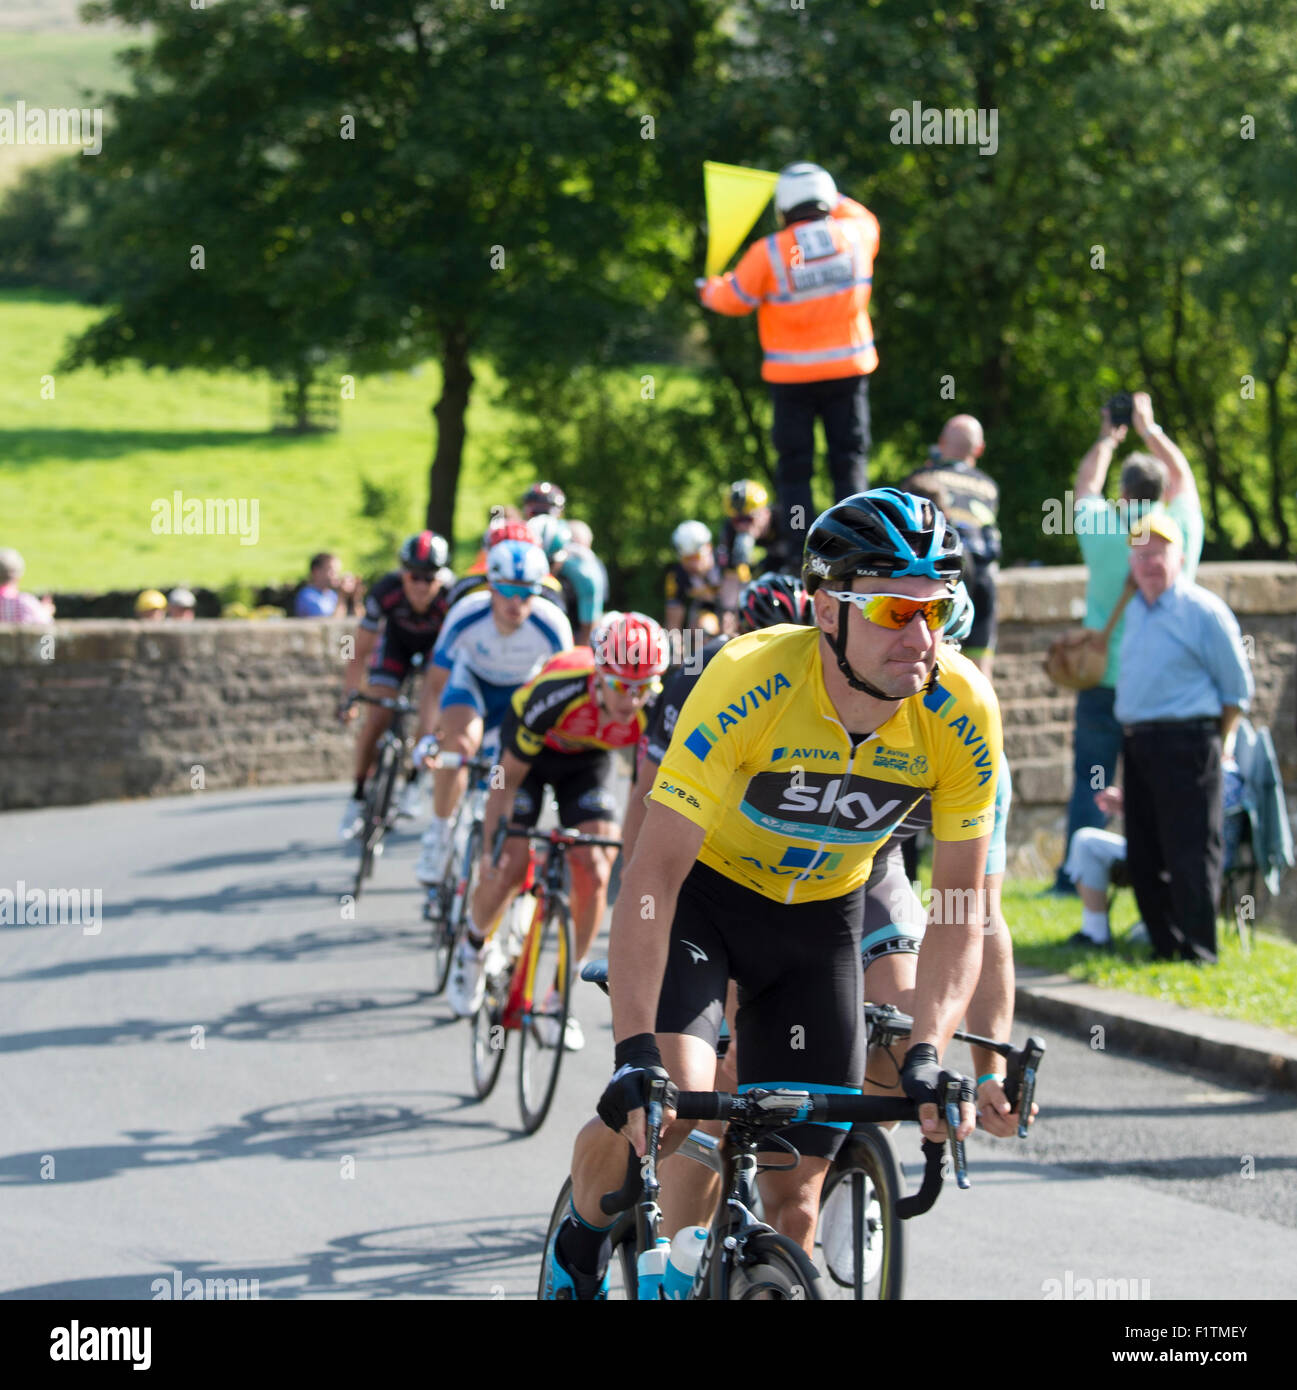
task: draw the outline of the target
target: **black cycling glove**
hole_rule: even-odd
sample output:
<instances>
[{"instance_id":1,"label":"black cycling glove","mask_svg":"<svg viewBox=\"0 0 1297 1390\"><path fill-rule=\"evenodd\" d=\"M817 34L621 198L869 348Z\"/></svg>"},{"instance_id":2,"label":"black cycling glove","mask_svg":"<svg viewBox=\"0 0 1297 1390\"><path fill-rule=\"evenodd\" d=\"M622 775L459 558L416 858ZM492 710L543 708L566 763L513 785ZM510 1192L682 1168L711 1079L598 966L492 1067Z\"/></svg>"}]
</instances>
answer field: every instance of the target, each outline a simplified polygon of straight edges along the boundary
<instances>
[{"instance_id":1,"label":"black cycling glove","mask_svg":"<svg viewBox=\"0 0 1297 1390\"><path fill-rule=\"evenodd\" d=\"M900 1080L905 1096L919 1104L931 1103L940 1107L947 1082L953 1079L960 1083L960 1099L972 1103L975 1099L976 1089L972 1079L955 1071L942 1068L934 1046L925 1042L910 1047L903 1061Z\"/></svg>"},{"instance_id":2,"label":"black cycling glove","mask_svg":"<svg viewBox=\"0 0 1297 1390\"><path fill-rule=\"evenodd\" d=\"M642 1033L617 1044L614 1058L615 1070L597 1105L598 1116L608 1128L618 1133L624 1127L631 1112L646 1105L649 1082L657 1078L668 1082L667 1105L673 1105L677 1089L669 1083L669 1076L662 1064L655 1037L652 1033Z\"/></svg>"}]
</instances>

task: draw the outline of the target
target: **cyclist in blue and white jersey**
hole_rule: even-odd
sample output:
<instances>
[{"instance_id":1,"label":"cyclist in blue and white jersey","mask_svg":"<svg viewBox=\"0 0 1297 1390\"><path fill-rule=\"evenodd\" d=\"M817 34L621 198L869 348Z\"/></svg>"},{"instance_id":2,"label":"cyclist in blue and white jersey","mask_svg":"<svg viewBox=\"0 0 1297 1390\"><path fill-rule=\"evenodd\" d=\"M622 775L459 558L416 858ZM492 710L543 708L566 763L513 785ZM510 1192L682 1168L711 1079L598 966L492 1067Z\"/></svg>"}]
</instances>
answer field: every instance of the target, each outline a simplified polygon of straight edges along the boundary
<instances>
[{"instance_id":1,"label":"cyclist in blue and white jersey","mask_svg":"<svg viewBox=\"0 0 1297 1390\"><path fill-rule=\"evenodd\" d=\"M537 545L509 539L494 546L487 555L487 589L468 594L451 608L435 647L422 694L416 762L421 762L433 735L441 749L472 757L482 746L486 735L497 734L515 690L526 683L550 657L573 647L571 626L560 608L543 596L542 583L549 573L548 560ZM435 771L433 817L423 840L415 876L425 885L435 884L442 876L453 814L466 785L467 773L461 768Z\"/></svg>"}]
</instances>

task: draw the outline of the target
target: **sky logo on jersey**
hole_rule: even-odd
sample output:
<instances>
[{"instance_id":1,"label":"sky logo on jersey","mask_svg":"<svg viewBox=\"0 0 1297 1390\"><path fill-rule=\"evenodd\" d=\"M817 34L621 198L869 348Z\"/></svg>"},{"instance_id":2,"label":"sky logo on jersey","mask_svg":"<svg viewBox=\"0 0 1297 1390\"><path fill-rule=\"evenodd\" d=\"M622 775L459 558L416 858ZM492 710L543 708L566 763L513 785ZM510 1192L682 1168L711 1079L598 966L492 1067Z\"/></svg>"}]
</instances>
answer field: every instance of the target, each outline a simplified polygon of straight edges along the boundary
<instances>
[{"instance_id":1,"label":"sky logo on jersey","mask_svg":"<svg viewBox=\"0 0 1297 1390\"><path fill-rule=\"evenodd\" d=\"M781 691L792 688L789 680L781 672L775 674L773 678L753 687L742 696L739 702L730 704L715 716L715 729L705 722L698 725L684 740L684 746L700 761L704 761L721 735L757 709L763 700L768 702Z\"/></svg>"},{"instance_id":2,"label":"sky logo on jersey","mask_svg":"<svg viewBox=\"0 0 1297 1390\"><path fill-rule=\"evenodd\" d=\"M774 749L771 755L771 762L778 762L788 758L799 760L812 760L841 761L841 755L839 751L810 747L797 747L791 748L782 746Z\"/></svg>"},{"instance_id":3,"label":"sky logo on jersey","mask_svg":"<svg viewBox=\"0 0 1297 1390\"><path fill-rule=\"evenodd\" d=\"M750 779L739 807L743 815L760 828L788 838L840 845L858 845L884 840L921 797L923 789L856 775L830 776L826 773L795 782L786 773L762 772Z\"/></svg>"}]
</instances>

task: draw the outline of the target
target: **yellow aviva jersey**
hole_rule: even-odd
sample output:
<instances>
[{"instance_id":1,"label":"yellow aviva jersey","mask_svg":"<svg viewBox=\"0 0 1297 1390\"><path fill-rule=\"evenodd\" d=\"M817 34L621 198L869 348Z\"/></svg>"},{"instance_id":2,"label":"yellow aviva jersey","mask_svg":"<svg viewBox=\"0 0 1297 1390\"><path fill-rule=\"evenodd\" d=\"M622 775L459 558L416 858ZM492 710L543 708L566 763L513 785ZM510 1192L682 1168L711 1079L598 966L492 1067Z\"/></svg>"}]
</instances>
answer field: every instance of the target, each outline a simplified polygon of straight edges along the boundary
<instances>
[{"instance_id":1,"label":"yellow aviva jersey","mask_svg":"<svg viewBox=\"0 0 1297 1390\"><path fill-rule=\"evenodd\" d=\"M854 746L825 690L816 628L781 625L729 640L707 665L680 712L650 798L672 808L707 831L699 860L736 882L778 902L804 902L842 896L866 882L876 852L924 793L931 792L934 837L949 841L974 839L991 833L1002 735L999 705L988 681L971 662L946 646L928 687L902 702L891 718Z\"/></svg>"}]
</instances>

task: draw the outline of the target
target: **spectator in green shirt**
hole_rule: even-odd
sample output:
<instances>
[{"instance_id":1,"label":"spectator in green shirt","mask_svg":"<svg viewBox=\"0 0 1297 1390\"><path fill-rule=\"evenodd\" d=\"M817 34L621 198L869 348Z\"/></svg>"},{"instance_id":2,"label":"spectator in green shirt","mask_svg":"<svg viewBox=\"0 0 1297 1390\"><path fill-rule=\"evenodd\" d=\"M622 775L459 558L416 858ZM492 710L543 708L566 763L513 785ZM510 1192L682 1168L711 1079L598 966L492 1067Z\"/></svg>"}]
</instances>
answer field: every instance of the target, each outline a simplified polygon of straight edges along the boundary
<instances>
[{"instance_id":1,"label":"spectator in green shirt","mask_svg":"<svg viewBox=\"0 0 1297 1390\"><path fill-rule=\"evenodd\" d=\"M1101 631L1122 594L1129 570L1129 536L1131 525L1150 509L1162 508L1174 518L1184 539L1183 574L1192 582L1202 552L1203 521L1196 483L1185 456L1155 421L1150 395L1139 391L1132 396L1132 426L1148 450L1129 454L1121 467L1117 504L1104 498L1104 486L1116 449L1126 437L1127 425L1113 426L1106 406L1101 412L1101 433L1079 464L1074 487L1073 525L1088 571L1084 627ZM1112 713L1125 618L1124 613L1110 638L1108 665L1099 686L1078 692L1074 736L1074 775L1065 846L1080 827L1104 828L1107 819L1092 799L1096 787L1113 785L1123 732ZM1050 893L1071 894L1077 890L1061 864Z\"/></svg>"}]
</instances>

